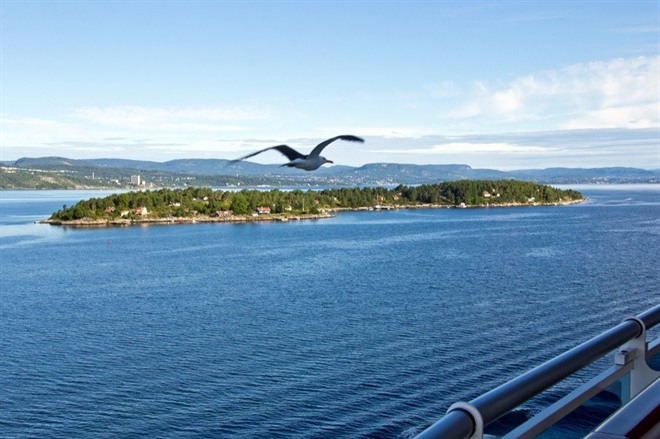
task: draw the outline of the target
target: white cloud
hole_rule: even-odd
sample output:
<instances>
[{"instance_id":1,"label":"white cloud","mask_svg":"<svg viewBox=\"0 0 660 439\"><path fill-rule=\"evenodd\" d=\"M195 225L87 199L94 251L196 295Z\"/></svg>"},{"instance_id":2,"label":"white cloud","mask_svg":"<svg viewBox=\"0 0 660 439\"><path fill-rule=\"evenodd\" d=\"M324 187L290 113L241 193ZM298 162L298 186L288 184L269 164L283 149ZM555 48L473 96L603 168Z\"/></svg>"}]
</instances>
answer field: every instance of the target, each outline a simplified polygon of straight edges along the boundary
<instances>
[{"instance_id":1,"label":"white cloud","mask_svg":"<svg viewBox=\"0 0 660 439\"><path fill-rule=\"evenodd\" d=\"M77 137L80 130L75 124L66 123L58 121L38 118L26 118L4 117L0 117L0 151L4 154L8 147L14 147L20 151L26 151L21 154L29 154L29 150L35 147L40 146L54 139Z\"/></svg>"},{"instance_id":2,"label":"white cloud","mask_svg":"<svg viewBox=\"0 0 660 439\"><path fill-rule=\"evenodd\" d=\"M658 119L652 117L653 113L660 113L660 107L656 104L651 104L632 106L625 106L597 109L587 112L583 117L574 119L567 122L559 124L559 128L564 129L612 128L620 127L637 128L652 128L658 126Z\"/></svg>"},{"instance_id":3,"label":"white cloud","mask_svg":"<svg viewBox=\"0 0 660 439\"><path fill-rule=\"evenodd\" d=\"M239 107L199 106L165 107L127 106L78 108L70 112L67 117L60 120L51 120L43 118L29 118L1 117L0 144L3 159L12 159L26 156L63 155L91 157L106 156L135 156L140 151L158 151L163 154L183 156L200 155L215 157L231 154L234 149L248 148L252 142L236 141L221 141L229 133L235 138L246 132L254 133L262 129L263 121L271 117L269 110L244 105ZM247 124L259 121L259 127L252 127Z\"/></svg>"},{"instance_id":4,"label":"white cloud","mask_svg":"<svg viewBox=\"0 0 660 439\"><path fill-rule=\"evenodd\" d=\"M497 143L476 143L458 142L456 143L451 143L435 145L432 149L435 151L448 154L471 154L494 153L536 153L552 151L556 151L558 148L550 148L537 146L523 145L517 145L509 143L505 143L501 142Z\"/></svg>"},{"instance_id":5,"label":"white cloud","mask_svg":"<svg viewBox=\"0 0 660 439\"><path fill-rule=\"evenodd\" d=\"M325 127L314 130L320 133L323 138L335 137L338 133L345 134L352 134L360 136L374 136L388 138L401 138L420 137L437 133L437 129L429 127L399 126L395 127L391 126L387 127L373 126L355 126L350 128L342 127Z\"/></svg>"},{"instance_id":6,"label":"white cloud","mask_svg":"<svg viewBox=\"0 0 660 439\"><path fill-rule=\"evenodd\" d=\"M37 118L22 118L4 117L0 117L0 126L3 128L0 134L6 133L9 130L24 130L28 131L35 130L46 130L59 132L66 131L73 129L74 125L57 121Z\"/></svg>"},{"instance_id":7,"label":"white cloud","mask_svg":"<svg viewBox=\"0 0 660 439\"><path fill-rule=\"evenodd\" d=\"M660 57L640 57L625 59L621 58L603 62L581 63L518 78L501 87L495 87L480 81L474 83L470 99L443 113L444 117L456 119L465 118L475 118L484 123L513 123L524 124L530 121L545 120L551 124L545 129L566 128L609 128L613 127L634 128L660 126Z\"/></svg>"},{"instance_id":8,"label":"white cloud","mask_svg":"<svg viewBox=\"0 0 660 439\"><path fill-rule=\"evenodd\" d=\"M404 163L465 163L475 167L493 167L499 169L517 169L523 167L576 166L590 167L601 166L631 166L645 168L660 168L659 132L657 128L634 129L624 128L607 129L540 131L469 135L447 136L432 135L412 139L370 138L363 151L356 151L362 161L388 161ZM355 159L353 155L344 159L344 162Z\"/></svg>"},{"instance_id":9,"label":"white cloud","mask_svg":"<svg viewBox=\"0 0 660 439\"><path fill-rule=\"evenodd\" d=\"M376 153L401 154L426 154L433 155L450 154L454 155L459 154L489 154L498 153L502 154L513 153L533 153L556 152L560 148L526 145L517 145L513 143L501 142L484 143L464 141L465 142L455 142L434 144L427 147L420 148L392 149L370 149L369 152Z\"/></svg>"}]
</instances>

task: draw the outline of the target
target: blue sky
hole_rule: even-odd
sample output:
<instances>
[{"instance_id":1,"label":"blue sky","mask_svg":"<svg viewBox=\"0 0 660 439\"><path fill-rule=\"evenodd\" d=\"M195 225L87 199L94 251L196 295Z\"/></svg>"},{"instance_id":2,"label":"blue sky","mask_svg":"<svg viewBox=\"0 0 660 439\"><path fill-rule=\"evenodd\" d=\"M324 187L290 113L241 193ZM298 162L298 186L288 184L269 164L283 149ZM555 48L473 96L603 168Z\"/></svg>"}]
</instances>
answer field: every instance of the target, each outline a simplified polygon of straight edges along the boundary
<instances>
[{"instance_id":1,"label":"blue sky","mask_svg":"<svg viewBox=\"0 0 660 439\"><path fill-rule=\"evenodd\" d=\"M323 139L344 133L365 137L365 144L335 142L323 154L337 164L354 165L377 162L433 164L462 163L475 167L503 169L617 166L660 168L660 0L594 1L254 1L0 1L0 160L47 156L78 158L110 157L162 161L185 157L231 159L268 146L286 143L305 152ZM283 158L273 151L253 158L261 163L281 163Z\"/></svg>"}]
</instances>

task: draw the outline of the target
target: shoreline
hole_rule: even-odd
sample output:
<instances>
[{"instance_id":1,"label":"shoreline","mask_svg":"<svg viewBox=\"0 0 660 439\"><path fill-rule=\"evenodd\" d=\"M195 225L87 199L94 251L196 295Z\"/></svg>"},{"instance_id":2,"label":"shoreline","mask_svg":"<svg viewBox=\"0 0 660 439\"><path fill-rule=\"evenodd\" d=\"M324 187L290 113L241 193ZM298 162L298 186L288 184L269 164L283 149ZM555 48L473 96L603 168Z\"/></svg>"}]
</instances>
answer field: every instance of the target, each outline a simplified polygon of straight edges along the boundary
<instances>
[{"instance_id":1,"label":"shoreline","mask_svg":"<svg viewBox=\"0 0 660 439\"><path fill-rule=\"evenodd\" d=\"M223 223L234 224L264 222L282 222L333 218L335 212L350 212L413 209L462 209L495 208L530 207L547 206L562 206L582 203L588 201L587 197L582 199L547 203L504 203L492 204L488 203L477 205L451 205L429 204L401 205L387 205L353 208L330 208L321 213L313 214L295 214L290 215L270 214L256 216L250 215L234 215L223 217L214 217L199 215L192 217L175 217L128 219L81 219L68 221L45 219L36 221L37 224L47 224L55 226L74 227L103 227L149 225L193 224L198 223Z\"/></svg>"},{"instance_id":2,"label":"shoreline","mask_svg":"<svg viewBox=\"0 0 660 439\"><path fill-rule=\"evenodd\" d=\"M282 222L330 218L334 215L320 213L318 214L303 214L286 216L276 215L263 215L256 217L249 215L233 215L225 217L212 217L203 215L199 215L194 217L175 217L153 218L131 219L83 219L67 221L45 219L35 222L41 224L46 224L58 226L83 227L99 227L122 226L145 225L160 225L183 224L208 223L226 223L233 224L263 222Z\"/></svg>"}]
</instances>

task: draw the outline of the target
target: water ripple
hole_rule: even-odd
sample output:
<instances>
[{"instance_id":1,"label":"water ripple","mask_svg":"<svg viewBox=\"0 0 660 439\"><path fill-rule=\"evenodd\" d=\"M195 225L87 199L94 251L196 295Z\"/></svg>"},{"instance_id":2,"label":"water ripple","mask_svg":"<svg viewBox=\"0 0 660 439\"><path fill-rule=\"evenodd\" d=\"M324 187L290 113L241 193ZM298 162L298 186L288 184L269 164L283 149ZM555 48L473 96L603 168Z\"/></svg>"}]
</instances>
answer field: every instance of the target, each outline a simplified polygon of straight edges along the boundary
<instances>
[{"instance_id":1,"label":"water ripple","mask_svg":"<svg viewBox=\"0 0 660 439\"><path fill-rule=\"evenodd\" d=\"M0 276L0 429L6 437L203 437L410 438L444 414L451 403L472 398L659 302L656 250L658 243L657 206L633 193L634 204L608 203L600 191L596 201L587 205L553 208L405 211L339 214L336 218L313 223L263 224L256 227L204 225L86 230L39 229L29 223L2 230ZM506 418L507 422L529 416L589 377L586 370L550 390ZM613 194L613 201L624 199L620 191Z\"/></svg>"}]
</instances>

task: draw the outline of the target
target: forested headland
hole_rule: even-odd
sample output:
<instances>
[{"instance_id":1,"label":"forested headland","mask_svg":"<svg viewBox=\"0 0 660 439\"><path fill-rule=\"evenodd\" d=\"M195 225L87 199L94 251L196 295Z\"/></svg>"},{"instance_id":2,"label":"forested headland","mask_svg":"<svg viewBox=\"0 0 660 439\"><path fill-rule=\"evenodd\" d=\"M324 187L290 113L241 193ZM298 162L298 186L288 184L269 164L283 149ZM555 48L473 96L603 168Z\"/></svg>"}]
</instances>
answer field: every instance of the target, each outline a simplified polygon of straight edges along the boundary
<instances>
[{"instance_id":1,"label":"forested headland","mask_svg":"<svg viewBox=\"0 0 660 439\"><path fill-rule=\"evenodd\" d=\"M83 223L98 224L118 222L146 222L165 219L170 220L229 221L233 220L272 219L323 215L330 211L350 209L436 207L516 206L523 205L567 204L584 200L578 191L560 189L530 182L511 180L462 180L451 182L415 186L343 188L303 191L299 189L285 191L276 189L267 191L257 190L225 191L202 187L191 187L184 189L164 189L129 192L114 194L104 198L93 198L82 201L72 206L65 206L45 221L52 224Z\"/></svg>"}]
</instances>

